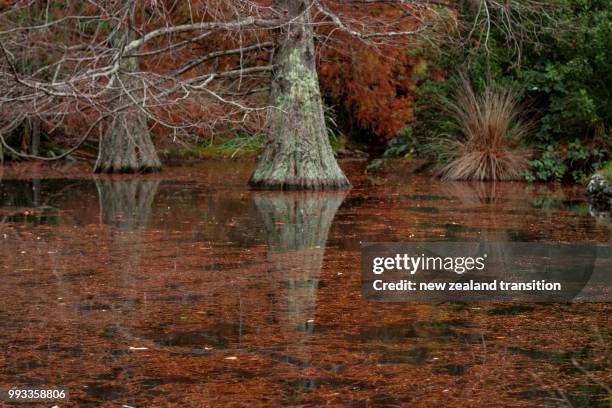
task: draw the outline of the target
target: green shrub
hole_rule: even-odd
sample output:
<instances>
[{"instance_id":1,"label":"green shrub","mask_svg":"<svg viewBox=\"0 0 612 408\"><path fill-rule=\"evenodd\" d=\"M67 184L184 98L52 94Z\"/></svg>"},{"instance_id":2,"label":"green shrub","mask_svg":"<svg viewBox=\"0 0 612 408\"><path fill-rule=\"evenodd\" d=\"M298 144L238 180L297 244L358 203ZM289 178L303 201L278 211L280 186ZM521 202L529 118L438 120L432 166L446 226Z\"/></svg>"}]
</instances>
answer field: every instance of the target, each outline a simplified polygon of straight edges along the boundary
<instances>
[{"instance_id":1,"label":"green shrub","mask_svg":"<svg viewBox=\"0 0 612 408\"><path fill-rule=\"evenodd\" d=\"M414 134L414 130L412 126L407 126L399 136L391 140L388 144L388 146L384 153L384 157L400 157L408 159L413 159L417 156L418 141Z\"/></svg>"},{"instance_id":2,"label":"green shrub","mask_svg":"<svg viewBox=\"0 0 612 408\"><path fill-rule=\"evenodd\" d=\"M533 160L529 162L530 170L525 172L524 176L527 181L561 181L567 171L567 167L553 145L548 145L543 151L540 158Z\"/></svg>"},{"instance_id":3,"label":"green shrub","mask_svg":"<svg viewBox=\"0 0 612 408\"><path fill-rule=\"evenodd\" d=\"M540 149L540 153L537 158L529 162L530 171L524 173L526 181L567 181L577 183L583 183L594 172L603 166L604 161L608 156L609 153L604 149L598 148L588 148L582 144L580 140L576 139L565 147L559 145L551 144L545 145Z\"/></svg>"},{"instance_id":4,"label":"green shrub","mask_svg":"<svg viewBox=\"0 0 612 408\"><path fill-rule=\"evenodd\" d=\"M558 0L554 3L539 2L552 8L550 15L525 12L514 23L526 22L523 27L512 27L514 35L508 31L501 11L490 10L492 24L488 27L472 2L458 2L459 20L457 42L447 42L441 47L424 47L411 53L426 60L424 72L417 78L418 92L415 108L416 121L408 125L412 134L410 139L400 137L390 145L391 155L412 148L420 155L440 161L447 160L440 148L447 141L444 136L451 133L453 121L448 108L453 91L459 86L461 74L467 74L477 93L482 93L487 83L494 83L520 91L522 104L531 106L529 116L537 119L537 126L525 143L536 147L536 156L530 164L528 180L557 180L579 182L599 167L607 159L612 141L612 46L612 2L605 0ZM533 34L518 37L517 32L523 28ZM528 2L508 2L512 8ZM448 72L446 79L439 81L440 72ZM400 143L409 144L406 148L401 148Z\"/></svg>"}]
</instances>

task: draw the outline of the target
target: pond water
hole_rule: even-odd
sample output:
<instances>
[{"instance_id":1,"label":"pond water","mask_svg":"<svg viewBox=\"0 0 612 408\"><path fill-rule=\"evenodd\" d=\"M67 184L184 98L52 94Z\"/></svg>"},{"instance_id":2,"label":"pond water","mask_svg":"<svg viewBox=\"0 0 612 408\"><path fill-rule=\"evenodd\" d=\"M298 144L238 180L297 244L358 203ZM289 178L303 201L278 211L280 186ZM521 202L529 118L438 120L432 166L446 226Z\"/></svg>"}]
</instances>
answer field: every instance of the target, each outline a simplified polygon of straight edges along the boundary
<instances>
[{"instance_id":1,"label":"pond water","mask_svg":"<svg viewBox=\"0 0 612 408\"><path fill-rule=\"evenodd\" d=\"M360 301L360 241L426 241L455 240L609 242L611 222L592 216L578 188L517 183L444 183L424 176L367 174L360 160L342 163L355 187L349 193L297 193L253 192L244 187L253 163L213 161L169 167L160 175L96 177L84 172L44 171L32 180L31 173L5 171L0 186L0 353L2 357L0 389L15 385L69 387L71 406L276 406L280 405L401 406L609 406L611 311L607 304L396 304Z\"/></svg>"}]
</instances>

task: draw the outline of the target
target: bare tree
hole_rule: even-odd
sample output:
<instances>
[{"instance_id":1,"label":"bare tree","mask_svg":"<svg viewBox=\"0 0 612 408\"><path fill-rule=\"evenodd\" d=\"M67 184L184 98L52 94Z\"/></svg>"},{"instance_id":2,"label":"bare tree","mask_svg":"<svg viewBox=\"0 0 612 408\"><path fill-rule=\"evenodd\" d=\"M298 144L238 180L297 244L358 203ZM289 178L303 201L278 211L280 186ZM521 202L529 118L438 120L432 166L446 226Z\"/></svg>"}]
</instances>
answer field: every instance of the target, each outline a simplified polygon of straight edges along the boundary
<instances>
[{"instance_id":1,"label":"bare tree","mask_svg":"<svg viewBox=\"0 0 612 408\"><path fill-rule=\"evenodd\" d=\"M426 34L444 3L436 1L373 0L345 1L294 0L253 1L247 0L188 0L184 2L108 0L45 3L39 20L34 24L19 18L37 3L17 1L0 11L0 91L0 140L5 150L26 157L40 157L15 151L4 138L12 129L31 118L38 118L50 133L79 134L77 144L59 156L41 158L47 160L66 156L78 148L87 138L97 135L100 139L96 171L111 172L158 170L160 165L149 135L149 128L169 134L176 140L202 132L212 133L240 127L252 134L264 130L267 144L250 181L252 187L270 189L341 189L351 186L336 162L327 136L316 68L317 46L338 45L333 39L349 37L372 46L392 42L405 47L407 38ZM36 69L31 72L19 68L28 64L33 46L39 56Z\"/></svg>"},{"instance_id":2,"label":"bare tree","mask_svg":"<svg viewBox=\"0 0 612 408\"><path fill-rule=\"evenodd\" d=\"M106 135L100 139L99 155L95 167L95 171L108 173L117 172L144 171L155 171L161 169L161 163L158 157L149 132L146 114L137 106L132 106L114 115L110 119ZM128 56L119 59L120 63L118 70L118 80L128 88L132 88L134 79L130 74L139 71L139 63L137 57ZM132 27L135 27L135 1L130 5L129 13L130 23L121 31L117 32L111 40L111 44L116 47L121 47L132 40L134 36ZM119 91L115 106L120 106L130 101L129 95Z\"/></svg>"},{"instance_id":3,"label":"bare tree","mask_svg":"<svg viewBox=\"0 0 612 408\"><path fill-rule=\"evenodd\" d=\"M456 6L459 12L467 12L468 16L462 16L459 20L466 23L465 32L460 37L463 42L476 41L481 45L485 52L489 53L490 41L494 30L502 34L507 45L512 51L516 59L516 64L520 65L522 57L523 48L528 44L538 47L544 46L541 42L542 34L558 31L563 20L560 16L563 12L563 8L558 0L541 1L537 0L460 0ZM563 27L563 29L570 29L570 27Z\"/></svg>"}]
</instances>

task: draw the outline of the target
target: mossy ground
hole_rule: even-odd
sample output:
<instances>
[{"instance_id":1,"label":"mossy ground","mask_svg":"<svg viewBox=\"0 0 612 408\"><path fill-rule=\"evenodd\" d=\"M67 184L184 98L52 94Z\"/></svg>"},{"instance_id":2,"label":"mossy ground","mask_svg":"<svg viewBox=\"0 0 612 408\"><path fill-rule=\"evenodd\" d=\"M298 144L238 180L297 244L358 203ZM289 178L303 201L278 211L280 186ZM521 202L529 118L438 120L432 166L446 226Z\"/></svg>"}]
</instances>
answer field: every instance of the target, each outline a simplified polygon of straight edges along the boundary
<instances>
[{"instance_id":1,"label":"mossy ground","mask_svg":"<svg viewBox=\"0 0 612 408\"><path fill-rule=\"evenodd\" d=\"M234 136L220 137L202 142L182 145L170 145L160 149L158 154L167 159L189 159L220 158L253 157L259 154L263 146L263 141L261 137L247 136Z\"/></svg>"}]
</instances>

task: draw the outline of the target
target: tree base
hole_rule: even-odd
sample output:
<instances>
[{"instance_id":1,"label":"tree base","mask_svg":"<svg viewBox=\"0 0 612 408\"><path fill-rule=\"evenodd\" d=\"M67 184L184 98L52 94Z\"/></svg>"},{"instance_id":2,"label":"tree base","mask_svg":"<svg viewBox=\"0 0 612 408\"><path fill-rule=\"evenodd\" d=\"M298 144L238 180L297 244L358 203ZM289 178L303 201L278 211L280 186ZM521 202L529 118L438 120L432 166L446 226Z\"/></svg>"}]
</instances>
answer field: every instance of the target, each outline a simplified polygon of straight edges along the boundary
<instances>
[{"instance_id":1,"label":"tree base","mask_svg":"<svg viewBox=\"0 0 612 408\"><path fill-rule=\"evenodd\" d=\"M161 171L161 162L156 151L143 115L136 112L129 112L118 115L110 125L107 133L101 141L94 172L99 173L144 173Z\"/></svg>"}]
</instances>

